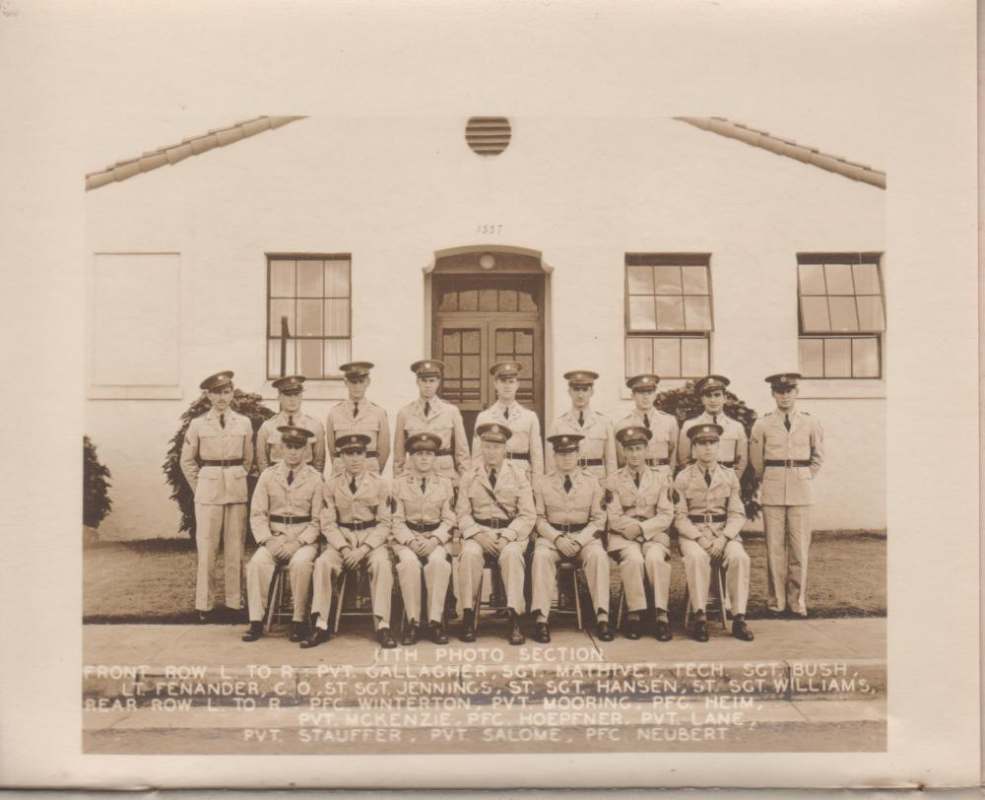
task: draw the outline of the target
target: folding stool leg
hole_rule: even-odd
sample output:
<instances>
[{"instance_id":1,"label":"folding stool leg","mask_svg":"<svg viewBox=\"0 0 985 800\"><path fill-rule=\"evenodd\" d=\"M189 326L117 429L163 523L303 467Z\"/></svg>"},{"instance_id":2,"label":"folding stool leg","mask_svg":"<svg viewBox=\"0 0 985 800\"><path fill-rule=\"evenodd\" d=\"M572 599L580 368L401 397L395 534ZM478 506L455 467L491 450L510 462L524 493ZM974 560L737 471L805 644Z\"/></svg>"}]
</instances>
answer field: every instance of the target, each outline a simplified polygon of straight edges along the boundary
<instances>
[{"instance_id":1,"label":"folding stool leg","mask_svg":"<svg viewBox=\"0 0 985 800\"><path fill-rule=\"evenodd\" d=\"M729 610L729 606L728 597L725 590L724 566L720 564L716 570L717 581L719 596L719 605L723 630L728 630L727 621L727 614Z\"/></svg>"},{"instance_id":2,"label":"folding stool leg","mask_svg":"<svg viewBox=\"0 0 985 800\"><path fill-rule=\"evenodd\" d=\"M275 567L268 592L267 605L264 617L264 623L263 628L265 633L269 633L272 628L280 606L282 601L284 578L284 570L279 562Z\"/></svg>"},{"instance_id":3,"label":"folding stool leg","mask_svg":"<svg viewBox=\"0 0 985 800\"><path fill-rule=\"evenodd\" d=\"M347 582L347 571L343 571L339 579L339 587L334 598L335 605L334 610L333 633L337 635L339 630L340 620Z\"/></svg>"},{"instance_id":4,"label":"folding stool leg","mask_svg":"<svg viewBox=\"0 0 985 800\"><path fill-rule=\"evenodd\" d=\"M571 571L572 577L574 597L575 601L576 615L578 630L583 630L583 619L578 578L580 574L584 574L579 566Z\"/></svg>"}]
</instances>

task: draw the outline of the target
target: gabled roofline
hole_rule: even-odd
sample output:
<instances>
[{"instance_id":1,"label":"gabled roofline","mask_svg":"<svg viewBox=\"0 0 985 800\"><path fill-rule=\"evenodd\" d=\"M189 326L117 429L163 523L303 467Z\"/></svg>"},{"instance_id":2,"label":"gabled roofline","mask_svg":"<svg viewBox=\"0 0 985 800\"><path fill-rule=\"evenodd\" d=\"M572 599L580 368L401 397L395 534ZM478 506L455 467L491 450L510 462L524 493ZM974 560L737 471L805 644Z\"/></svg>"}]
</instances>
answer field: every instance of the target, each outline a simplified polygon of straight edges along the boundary
<instances>
[{"instance_id":1,"label":"gabled roofline","mask_svg":"<svg viewBox=\"0 0 985 800\"><path fill-rule=\"evenodd\" d=\"M675 119L716 134L741 141L752 146L767 150L854 180L866 183L882 189L886 189L886 173L864 164L856 163L786 139L781 138L764 131L749 127L722 117L688 117L680 116Z\"/></svg>"},{"instance_id":2,"label":"gabled roofline","mask_svg":"<svg viewBox=\"0 0 985 800\"><path fill-rule=\"evenodd\" d=\"M118 162L103 169L86 175L86 191L92 190L111 183L123 181L134 176L168 165L174 165L188 157L200 155L217 147L222 147L269 130L278 128L306 117L300 116L261 116L226 127L209 131L205 134L187 139L177 144L163 147L143 153L140 157Z\"/></svg>"}]
</instances>

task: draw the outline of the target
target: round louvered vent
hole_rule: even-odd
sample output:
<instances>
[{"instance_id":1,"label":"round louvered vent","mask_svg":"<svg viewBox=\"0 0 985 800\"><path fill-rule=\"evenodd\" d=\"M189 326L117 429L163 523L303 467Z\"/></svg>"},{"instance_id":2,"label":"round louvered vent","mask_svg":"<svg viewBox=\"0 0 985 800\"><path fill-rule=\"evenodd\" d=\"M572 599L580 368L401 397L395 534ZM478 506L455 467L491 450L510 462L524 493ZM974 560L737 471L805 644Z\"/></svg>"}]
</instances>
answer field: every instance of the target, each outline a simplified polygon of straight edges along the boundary
<instances>
[{"instance_id":1,"label":"round louvered vent","mask_svg":"<svg viewBox=\"0 0 985 800\"><path fill-rule=\"evenodd\" d=\"M508 119L504 117L473 117L468 120L466 127L466 140L470 148L480 156L494 156L503 152L510 143L511 135L511 127Z\"/></svg>"}]
</instances>

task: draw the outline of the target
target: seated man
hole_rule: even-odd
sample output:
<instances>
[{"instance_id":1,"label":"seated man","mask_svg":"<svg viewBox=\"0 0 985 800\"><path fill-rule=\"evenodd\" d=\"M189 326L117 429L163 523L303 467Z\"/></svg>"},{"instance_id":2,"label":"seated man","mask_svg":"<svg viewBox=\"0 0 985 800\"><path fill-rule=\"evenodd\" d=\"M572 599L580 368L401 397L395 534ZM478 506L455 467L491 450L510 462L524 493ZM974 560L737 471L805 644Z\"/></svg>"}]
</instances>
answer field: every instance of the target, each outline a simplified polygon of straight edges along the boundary
<instances>
[{"instance_id":1,"label":"seated man","mask_svg":"<svg viewBox=\"0 0 985 800\"><path fill-rule=\"evenodd\" d=\"M476 428L480 443L478 460L465 472L461 482L456 513L464 541L460 562L459 586L463 597L463 628L461 639L466 642L475 642L475 617L481 578L486 556L497 561L504 584L511 626L509 640L514 646L525 642L518 618L525 610L524 583L525 566L523 557L529 535L536 518L532 489L524 470L505 459L507 442L513 433L507 426L497 423L486 423Z\"/></svg>"},{"instance_id":2,"label":"seated man","mask_svg":"<svg viewBox=\"0 0 985 800\"><path fill-rule=\"evenodd\" d=\"M674 483L678 498L675 518L693 615L690 634L698 641L708 641L705 613L712 566L723 565L726 571L726 588L733 615L732 634L739 640L750 641L754 638L745 621L750 575L750 560L741 543L740 533L746 519L740 493L739 480L734 471L720 465L717 460L717 448L723 429L720 425L701 423L690 427L688 431L694 462L678 473Z\"/></svg>"},{"instance_id":3,"label":"seated man","mask_svg":"<svg viewBox=\"0 0 985 800\"><path fill-rule=\"evenodd\" d=\"M575 560L584 569L596 614L598 638L603 641L612 641L613 635L608 623L609 593L609 561L601 541L605 528L605 514L601 507L603 491L599 481L587 471L578 467L579 443L584 436L573 434L557 434L547 438L553 448L555 469L541 481L536 492L537 534L532 562L532 608L536 612L535 639L542 643L550 642L549 615L557 583L557 564L562 558Z\"/></svg>"},{"instance_id":4,"label":"seated man","mask_svg":"<svg viewBox=\"0 0 985 800\"><path fill-rule=\"evenodd\" d=\"M429 636L437 644L447 644L448 638L443 625L443 614L451 573L450 558L445 548L456 520L452 506L453 486L449 478L439 475L435 470L436 453L441 448L441 438L436 434L422 432L408 436L405 447L409 457L409 466L393 483L393 549L398 559L397 573L408 621L401 643L407 646L416 643L421 615L421 581L422 565L428 600Z\"/></svg>"},{"instance_id":5,"label":"seated man","mask_svg":"<svg viewBox=\"0 0 985 800\"><path fill-rule=\"evenodd\" d=\"M671 573L669 528L674 519L674 504L671 498L672 484L668 473L649 468L646 460L651 430L641 426L624 427L615 434L627 464L608 481L612 498L607 507L609 532L607 549L620 566L620 574L628 610L626 637L639 640L641 633L641 614L648 608L644 580L644 571L653 588L656 620L655 634L658 641L668 641L672 638L668 615L668 607Z\"/></svg>"},{"instance_id":6,"label":"seated man","mask_svg":"<svg viewBox=\"0 0 985 800\"><path fill-rule=\"evenodd\" d=\"M259 546L245 569L250 625L242 640L248 642L256 641L262 635L269 590L275 566L287 564L293 602L293 615L289 638L293 642L300 642L305 636L305 617L310 594L312 570L320 530L319 517L322 506L323 481L317 470L303 462L313 433L305 429L292 426L280 426L278 430L283 460L264 470L257 483L251 502L250 522L255 540Z\"/></svg>"},{"instance_id":7,"label":"seated man","mask_svg":"<svg viewBox=\"0 0 985 800\"><path fill-rule=\"evenodd\" d=\"M329 638L329 620L334 588L342 570L353 571L363 566L368 570L378 641L383 648L397 647L390 629L390 620L393 577L388 544L391 526L388 487L383 478L367 469L366 451L371 440L367 434L355 433L337 437L334 444L344 459L344 469L326 482L321 524L328 545L315 562L312 612L317 616L312 634L300 645L305 648L316 646Z\"/></svg>"}]
</instances>

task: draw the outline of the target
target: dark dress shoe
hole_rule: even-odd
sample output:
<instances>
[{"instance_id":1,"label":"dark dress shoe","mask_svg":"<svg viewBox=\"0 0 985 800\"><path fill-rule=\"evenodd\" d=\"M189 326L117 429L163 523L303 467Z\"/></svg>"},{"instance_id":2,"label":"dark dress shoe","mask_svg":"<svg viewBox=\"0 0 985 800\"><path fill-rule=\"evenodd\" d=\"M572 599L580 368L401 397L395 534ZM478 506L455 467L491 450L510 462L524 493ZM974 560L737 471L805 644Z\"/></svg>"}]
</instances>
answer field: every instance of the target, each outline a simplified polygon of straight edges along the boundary
<instances>
[{"instance_id":1,"label":"dark dress shoe","mask_svg":"<svg viewBox=\"0 0 985 800\"><path fill-rule=\"evenodd\" d=\"M511 630L508 638L510 645L521 645L525 643L525 637L521 629L519 617L516 612L511 610L509 614L511 625Z\"/></svg>"},{"instance_id":2,"label":"dark dress shoe","mask_svg":"<svg viewBox=\"0 0 985 800\"><path fill-rule=\"evenodd\" d=\"M413 645L417 643L419 635L417 621L411 621L405 626L401 640L401 644L407 646Z\"/></svg>"},{"instance_id":3,"label":"dark dress shoe","mask_svg":"<svg viewBox=\"0 0 985 800\"><path fill-rule=\"evenodd\" d=\"M752 641L754 637L753 633L748 627L743 617L739 616L733 620L732 629L732 635L736 638L743 641Z\"/></svg>"},{"instance_id":4,"label":"dark dress shoe","mask_svg":"<svg viewBox=\"0 0 985 800\"><path fill-rule=\"evenodd\" d=\"M706 621L703 616L692 622L691 627L691 635L694 640L701 642L706 642L709 640L709 636Z\"/></svg>"},{"instance_id":5,"label":"dark dress shoe","mask_svg":"<svg viewBox=\"0 0 985 800\"><path fill-rule=\"evenodd\" d=\"M330 634L328 630L317 627L314 627L306 639L301 642L300 647L303 649L311 648L329 640Z\"/></svg>"},{"instance_id":6,"label":"dark dress shoe","mask_svg":"<svg viewBox=\"0 0 985 800\"><path fill-rule=\"evenodd\" d=\"M600 640L606 642L612 641L614 638L614 634L607 621L603 620L598 623L597 630L597 635Z\"/></svg>"},{"instance_id":7,"label":"dark dress shoe","mask_svg":"<svg viewBox=\"0 0 985 800\"><path fill-rule=\"evenodd\" d=\"M252 642L258 640L263 634L263 624L260 622L251 622L248 630L241 637L242 641L247 642Z\"/></svg>"},{"instance_id":8,"label":"dark dress shoe","mask_svg":"<svg viewBox=\"0 0 985 800\"><path fill-rule=\"evenodd\" d=\"M397 643L390 630L387 626L386 628L381 628L377 633L378 644L385 649L397 648Z\"/></svg>"},{"instance_id":9,"label":"dark dress shoe","mask_svg":"<svg viewBox=\"0 0 985 800\"><path fill-rule=\"evenodd\" d=\"M197 624L205 624L210 622L210 616L209 612L205 611L197 611Z\"/></svg>"},{"instance_id":10,"label":"dark dress shoe","mask_svg":"<svg viewBox=\"0 0 985 800\"><path fill-rule=\"evenodd\" d=\"M430 623L429 632L431 641L436 644L443 645L448 643L449 639L441 622L434 621Z\"/></svg>"},{"instance_id":11,"label":"dark dress shoe","mask_svg":"<svg viewBox=\"0 0 985 800\"><path fill-rule=\"evenodd\" d=\"M625 638L632 640L638 640L641 636L641 620L637 617L631 617L627 619L625 630Z\"/></svg>"},{"instance_id":12,"label":"dark dress shoe","mask_svg":"<svg viewBox=\"0 0 985 800\"><path fill-rule=\"evenodd\" d=\"M544 622L538 622L535 626L533 637L535 641L545 644L551 642L551 636L548 623Z\"/></svg>"},{"instance_id":13,"label":"dark dress shoe","mask_svg":"<svg viewBox=\"0 0 985 800\"><path fill-rule=\"evenodd\" d=\"M473 609L464 609L463 616L462 631L460 635L461 641L468 643L476 642L475 621L475 613Z\"/></svg>"},{"instance_id":14,"label":"dark dress shoe","mask_svg":"<svg viewBox=\"0 0 985 800\"><path fill-rule=\"evenodd\" d=\"M296 643L300 642L306 638L306 633L304 623L298 622L292 622L291 625L289 635L289 641Z\"/></svg>"},{"instance_id":15,"label":"dark dress shoe","mask_svg":"<svg viewBox=\"0 0 985 800\"><path fill-rule=\"evenodd\" d=\"M672 632L668 621L664 619L657 619L655 626L655 636L657 640L663 642L670 641L672 638Z\"/></svg>"}]
</instances>

